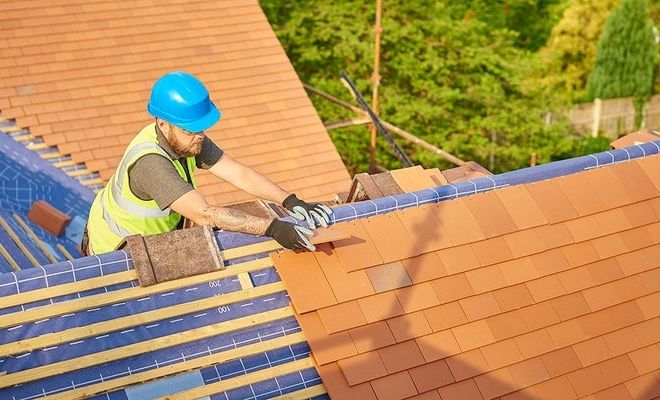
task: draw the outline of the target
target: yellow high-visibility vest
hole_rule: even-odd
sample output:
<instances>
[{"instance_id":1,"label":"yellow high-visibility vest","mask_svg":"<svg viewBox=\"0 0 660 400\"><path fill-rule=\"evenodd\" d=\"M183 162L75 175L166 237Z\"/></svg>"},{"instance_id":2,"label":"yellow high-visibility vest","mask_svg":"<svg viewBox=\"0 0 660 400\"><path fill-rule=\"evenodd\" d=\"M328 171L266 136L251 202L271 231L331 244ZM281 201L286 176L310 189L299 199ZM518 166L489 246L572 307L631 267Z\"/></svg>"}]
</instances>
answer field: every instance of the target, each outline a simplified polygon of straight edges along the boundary
<instances>
[{"instance_id":1,"label":"yellow high-visibility vest","mask_svg":"<svg viewBox=\"0 0 660 400\"><path fill-rule=\"evenodd\" d=\"M128 173L131 166L141 157L147 154L159 154L171 161L182 179L188 181L185 171L179 162L172 159L167 152L158 145L155 122L143 128L140 132L129 144L116 170L105 187L98 192L91 207L88 224L88 231L90 243L95 254L105 253L115 250L124 237L137 234L146 235L161 233L175 230L182 216L169 208L162 211L154 200L145 201L134 195L130 189ZM196 189L196 182L194 172L196 168L195 157L187 157L186 161L192 186Z\"/></svg>"}]
</instances>

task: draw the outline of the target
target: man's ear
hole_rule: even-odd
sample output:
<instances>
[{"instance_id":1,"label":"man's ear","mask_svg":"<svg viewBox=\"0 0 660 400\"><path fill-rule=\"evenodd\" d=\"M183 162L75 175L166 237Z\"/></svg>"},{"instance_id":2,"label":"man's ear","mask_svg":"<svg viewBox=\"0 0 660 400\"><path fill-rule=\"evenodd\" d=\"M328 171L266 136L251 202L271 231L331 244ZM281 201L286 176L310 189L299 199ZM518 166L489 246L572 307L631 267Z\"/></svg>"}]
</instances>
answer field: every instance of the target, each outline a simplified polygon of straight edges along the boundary
<instances>
[{"instance_id":1,"label":"man's ear","mask_svg":"<svg viewBox=\"0 0 660 400\"><path fill-rule=\"evenodd\" d=\"M165 121L159 118L156 118L156 123L161 132L165 135L166 135L169 133L170 129L170 125Z\"/></svg>"}]
</instances>

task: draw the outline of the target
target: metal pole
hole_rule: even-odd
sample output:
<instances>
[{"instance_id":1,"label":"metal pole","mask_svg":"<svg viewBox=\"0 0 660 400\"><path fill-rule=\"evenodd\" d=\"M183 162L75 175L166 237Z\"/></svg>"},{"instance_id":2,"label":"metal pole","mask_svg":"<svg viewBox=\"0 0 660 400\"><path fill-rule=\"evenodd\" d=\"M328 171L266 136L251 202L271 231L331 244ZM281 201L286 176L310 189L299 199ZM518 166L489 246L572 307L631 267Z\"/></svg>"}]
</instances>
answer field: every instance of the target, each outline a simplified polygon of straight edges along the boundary
<instances>
[{"instance_id":1,"label":"metal pole","mask_svg":"<svg viewBox=\"0 0 660 400\"><path fill-rule=\"evenodd\" d=\"M376 0L376 17L374 33L375 33L374 54L374 64L372 78L372 110L377 116L379 113L379 108L378 95L380 80L379 70L380 60L380 47L382 28L381 24L382 14L382 0ZM374 124L371 124L369 129L370 131L370 159L369 170L372 174L375 170L376 162L377 131Z\"/></svg>"}]
</instances>

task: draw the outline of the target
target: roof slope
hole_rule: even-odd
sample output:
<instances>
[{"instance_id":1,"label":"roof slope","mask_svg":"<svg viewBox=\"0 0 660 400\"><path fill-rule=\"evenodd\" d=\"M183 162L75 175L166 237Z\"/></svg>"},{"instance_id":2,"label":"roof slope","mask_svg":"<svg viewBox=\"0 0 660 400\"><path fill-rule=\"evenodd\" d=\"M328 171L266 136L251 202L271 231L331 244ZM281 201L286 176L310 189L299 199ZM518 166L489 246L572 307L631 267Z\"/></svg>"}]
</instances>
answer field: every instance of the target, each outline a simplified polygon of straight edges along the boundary
<instances>
[{"instance_id":1,"label":"roof slope","mask_svg":"<svg viewBox=\"0 0 660 400\"><path fill-rule=\"evenodd\" d=\"M503 188L337 224L332 228L352 234L353 238L321 247L316 253L283 253L271 255L285 284L323 382L333 399L448 399L458 398L495 399L655 398L660 392L660 154L536 182Z\"/></svg>"},{"instance_id":2,"label":"roof slope","mask_svg":"<svg viewBox=\"0 0 660 400\"><path fill-rule=\"evenodd\" d=\"M224 117L208 134L232 156L266 174L287 189L308 198L329 198L348 185L349 176L285 53L257 2L244 0L155 2L151 1L129 1L109 2L100 0L60 3L34 0L6 2L3 6L0 46L3 56L0 62L0 109L6 118L15 118L18 126L29 128L34 136L42 136L46 145L57 145L63 154L71 154L74 162L85 162L90 171L100 171L101 178L107 180L114 169L127 143L151 119L146 112L146 103L152 83L167 71L186 70L198 76L208 87L213 98L223 111ZM226 183L220 183L208 174L202 173L199 180L202 192L215 204L236 203L250 198Z\"/></svg>"}]
</instances>

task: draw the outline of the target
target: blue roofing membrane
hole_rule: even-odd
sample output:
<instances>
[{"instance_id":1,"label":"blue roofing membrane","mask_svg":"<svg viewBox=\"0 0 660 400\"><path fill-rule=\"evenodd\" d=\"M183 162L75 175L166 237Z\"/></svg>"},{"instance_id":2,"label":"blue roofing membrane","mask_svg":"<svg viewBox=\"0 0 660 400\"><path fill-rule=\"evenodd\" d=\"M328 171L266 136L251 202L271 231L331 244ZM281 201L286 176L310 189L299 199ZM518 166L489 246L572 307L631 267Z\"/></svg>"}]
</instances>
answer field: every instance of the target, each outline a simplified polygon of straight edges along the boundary
<instances>
[{"instance_id":1,"label":"blue roofing membrane","mask_svg":"<svg viewBox=\"0 0 660 400\"><path fill-rule=\"evenodd\" d=\"M284 308L289 304L289 298L283 289L265 296L260 296L130 327L22 353L4 351L2 346L47 334L135 315L172 306L216 297L221 302L224 294L235 293L242 290L237 275L231 275L223 279L210 281L199 280L186 286L76 310L22 323L6 324L7 318L20 317L38 306L45 311L83 299L90 304L96 299L138 286L135 279L56 297L46 296L39 301L7 306L14 296L46 288L51 290L59 286L104 277L108 279L133 269L131 255L124 251L109 253L0 275L0 312L0 371L7 371L6 379L14 374L42 366L54 366L59 362L126 346L165 336L184 333L193 329ZM0 389L0 399L26 400L67 391L219 353L257 342L300 332L300 327L291 315L265 324L254 324L249 327L151 351L139 352L126 358L78 369L72 368L63 373ZM399 209L432 203L506 186L542 180L660 153L660 141L552 163L493 176L425 190L340 206L334 209L333 223L385 213ZM169 387L176 389L178 385L209 384L273 366L309 357L309 347L305 342L194 369L200 373L179 382L166 379L147 388L115 389L94 399L134 399L135 393L166 393ZM212 394L210 399L265 399L322 383L314 368L307 368L299 372L289 373L225 392ZM262 237L218 231L215 236L223 250L267 240ZM265 267L249 273L253 285L258 288L281 280L271 263L264 263ZM268 257L264 253L226 262L228 271L247 260ZM0 374L0 387L4 378Z\"/></svg>"}]
</instances>

